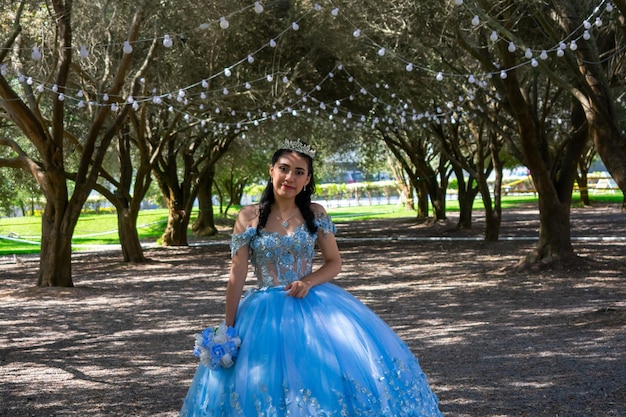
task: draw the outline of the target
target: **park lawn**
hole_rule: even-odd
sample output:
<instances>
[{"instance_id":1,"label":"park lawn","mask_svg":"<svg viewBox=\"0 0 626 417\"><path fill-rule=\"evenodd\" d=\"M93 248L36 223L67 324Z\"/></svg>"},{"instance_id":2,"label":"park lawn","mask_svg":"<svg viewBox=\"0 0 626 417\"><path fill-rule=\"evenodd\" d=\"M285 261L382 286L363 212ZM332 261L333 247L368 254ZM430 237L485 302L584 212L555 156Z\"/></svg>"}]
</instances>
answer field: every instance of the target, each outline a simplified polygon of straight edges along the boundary
<instances>
[{"instance_id":1,"label":"park lawn","mask_svg":"<svg viewBox=\"0 0 626 417\"><path fill-rule=\"evenodd\" d=\"M41 220L39 216L0 218L0 235L6 238L0 238L0 256L19 254L39 253L39 244L41 237ZM83 214L78 221L73 238L72 243L79 246L119 244L116 213L104 214ZM343 222L390 218L414 217L416 213L400 204L383 204L379 205L347 205L339 207L329 206L327 210L331 217L337 222ZM164 231L167 223L168 213L167 209L142 210L138 216L137 226L141 241L157 242ZM503 210L537 203L537 198L534 194L515 196L503 196ZM592 202L612 203L621 204L623 198L621 193L592 195ZM451 213L459 211L459 205L457 200L447 200L446 205L446 211ZM481 199L476 199L474 206L475 211L483 209L483 205ZM237 213L238 207L234 207L228 215L229 220L233 220ZM571 204L580 206L580 198L576 193ZM223 217L216 206L216 220ZM195 220L195 211L189 224Z\"/></svg>"}]
</instances>

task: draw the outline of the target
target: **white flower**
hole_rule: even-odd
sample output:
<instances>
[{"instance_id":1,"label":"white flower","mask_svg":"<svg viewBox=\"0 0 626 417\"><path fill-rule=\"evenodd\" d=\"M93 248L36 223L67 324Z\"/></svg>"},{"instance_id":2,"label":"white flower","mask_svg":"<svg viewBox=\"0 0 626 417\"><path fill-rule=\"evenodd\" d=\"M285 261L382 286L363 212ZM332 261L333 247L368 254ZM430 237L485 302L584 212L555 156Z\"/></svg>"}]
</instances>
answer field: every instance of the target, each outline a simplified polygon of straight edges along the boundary
<instances>
[{"instance_id":1,"label":"white flower","mask_svg":"<svg viewBox=\"0 0 626 417\"><path fill-rule=\"evenodd\" d=\"M234 362L231 355L227 353L223 356L222 357L220 362L221 362L222 367L227 368L233 366Z\"/></svg>"}]
</instances>

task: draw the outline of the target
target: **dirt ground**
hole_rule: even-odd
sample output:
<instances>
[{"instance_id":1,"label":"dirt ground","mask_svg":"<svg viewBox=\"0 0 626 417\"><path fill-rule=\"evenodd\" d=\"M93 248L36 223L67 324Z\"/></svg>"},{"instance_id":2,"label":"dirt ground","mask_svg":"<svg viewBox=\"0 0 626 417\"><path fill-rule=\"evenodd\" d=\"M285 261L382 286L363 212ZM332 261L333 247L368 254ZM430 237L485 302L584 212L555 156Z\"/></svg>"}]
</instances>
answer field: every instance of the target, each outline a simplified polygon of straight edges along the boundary
<instances>
[{"instance_id":1,"label":"dirt ground","mask_svg":"<svg viewBox=\"0 0 626 417\"><path fill-rule=\"evenodd\" d=\"M543 416L626 417L626 217L615 205L573 209L572 238L576 252L585 259L564 269L518 272L510 268L535 247L538 227L537 209L505 210L500 243L482 243L483 222L476 212L472 231L454 231L455 218L440 224L417 224L413 219L343 223L337 218L339 243L345 266L335 283L349 290L384 318L412 348L439 398L441 411L448 417L509 416ZM122 263L119 251L75 253L73 263L75 289L35 288L38 257L0 258L0 415L13 417L74 416L176 416L198 361L192 356L193 333L222 320L229 259L227 232L220 237L185 248L150 248L145 251L151 262L139 266Z\"/></svg>"}]
</instances>

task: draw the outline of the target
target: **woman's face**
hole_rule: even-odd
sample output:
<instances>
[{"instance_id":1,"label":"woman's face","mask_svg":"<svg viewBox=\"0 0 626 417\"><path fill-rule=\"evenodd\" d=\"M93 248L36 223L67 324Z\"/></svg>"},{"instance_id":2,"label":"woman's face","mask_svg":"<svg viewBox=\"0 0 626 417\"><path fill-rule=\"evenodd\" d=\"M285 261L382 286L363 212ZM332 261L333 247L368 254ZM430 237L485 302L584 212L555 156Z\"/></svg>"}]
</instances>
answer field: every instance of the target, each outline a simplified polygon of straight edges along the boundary
<instances>
[{"instance_id":1,"label":"woman's face","mask_svg":"<svg viewBox=\"0 0 626 417\"><path fill-rule=\"evenodd\" d=\"M275 164L270 166L270 174L272 181L275 195L286 198L295 197L310 181L310 175L308 167L308 161L305 157L301 156L295 152L286 152L279 157Z\"/></svg>"}]
</instances>

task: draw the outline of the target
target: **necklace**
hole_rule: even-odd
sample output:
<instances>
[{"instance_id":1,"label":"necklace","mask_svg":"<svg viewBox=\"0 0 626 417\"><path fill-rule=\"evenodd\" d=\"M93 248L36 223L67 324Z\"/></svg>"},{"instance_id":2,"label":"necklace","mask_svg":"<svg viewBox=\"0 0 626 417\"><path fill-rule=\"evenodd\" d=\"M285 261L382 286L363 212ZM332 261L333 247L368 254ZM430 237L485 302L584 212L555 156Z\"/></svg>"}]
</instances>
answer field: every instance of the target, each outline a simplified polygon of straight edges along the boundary
<instances>
[{"instance_id":1,"label":"necklace","mask_svg":"<svg viewBox=\"0 0 626 417\"><path fill-rule=\"evenodd\" d=\"M298 213L298 212L297 208L293 213L286 218L284 218L279 215L275 216L277 217L277 219L281 220L281 224L283 228L287 229L288 225L289 225L288 221Z\"/></svg>"}]
</instances>

